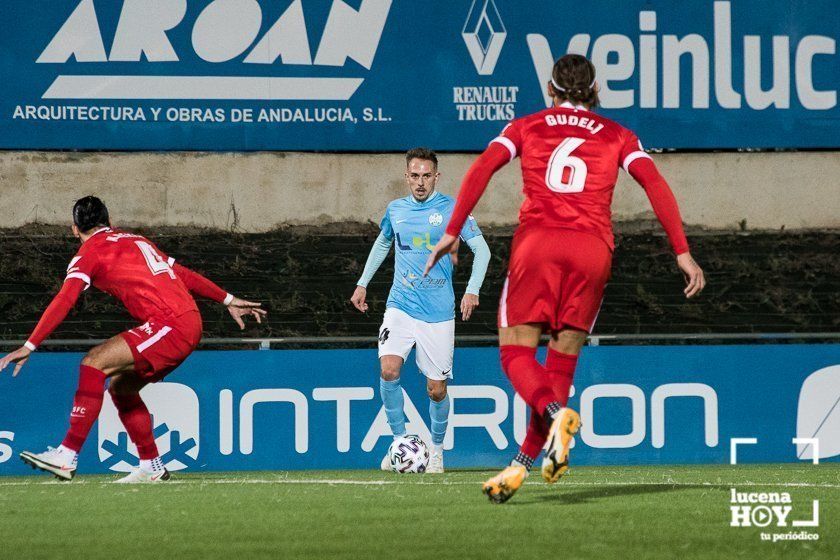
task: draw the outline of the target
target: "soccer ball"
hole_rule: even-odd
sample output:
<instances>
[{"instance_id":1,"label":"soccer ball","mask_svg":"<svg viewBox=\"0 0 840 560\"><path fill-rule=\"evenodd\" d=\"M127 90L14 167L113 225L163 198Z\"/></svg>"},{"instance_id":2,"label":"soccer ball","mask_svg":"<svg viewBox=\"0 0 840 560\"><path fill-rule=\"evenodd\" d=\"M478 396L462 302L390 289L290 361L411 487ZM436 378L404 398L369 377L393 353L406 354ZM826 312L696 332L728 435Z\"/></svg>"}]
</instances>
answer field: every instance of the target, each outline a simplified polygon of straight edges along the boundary
<instances>
[{"instance_id":1,"label":"soccer ball","mask_svg":"<svg viewBox=\"0 0 840 560\"><path fill-rule=\"evenodd\" d=\"M390 461L391 470L400 473L422 473L426 471L430 456L429 451L425 443L416 435L408 435L395 439L389 447L388 454Z\"/></svg>"}]
</instances>

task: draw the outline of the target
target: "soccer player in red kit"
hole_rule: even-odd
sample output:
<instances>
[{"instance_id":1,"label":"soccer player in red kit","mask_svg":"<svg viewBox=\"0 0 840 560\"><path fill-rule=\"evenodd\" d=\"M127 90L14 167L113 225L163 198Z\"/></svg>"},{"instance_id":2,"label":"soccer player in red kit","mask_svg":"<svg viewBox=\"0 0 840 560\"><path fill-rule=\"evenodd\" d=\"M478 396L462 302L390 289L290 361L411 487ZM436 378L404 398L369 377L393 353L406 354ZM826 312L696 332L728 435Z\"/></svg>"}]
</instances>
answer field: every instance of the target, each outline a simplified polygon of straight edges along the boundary
<instances>
[{"instance_id":1,"label":"soccer player in red kit","mask_svg":"<svg viewBox=\"0 0 840 560\"><path fill-rule=\"evenodd\" d=\"M692 298L706 285L702 270L691 257L677 204L672 192L633 132L591 111L598 103L594 66L583 55L565 55L554 64L548 90L554 101L552 108L512 121L473 164L463 181L447 230L428 259L427 270L452 247L464 222L477 203L495 171L520 156L525 198L519 214L520 224L514 236L508 272L501 297L498 318L501 364L511 383L532 410L526 438L511 465L484 484L484 491L495 504L510 498L522 484L545 442L550 441L541 467L543 479L552 484L568 469L569 443L581 425L578 413L565 407L580 351L595 321L610 272L613 245L610 205L620 166L643 187L675 253L678 266L686 278L685 296ZM534 358L542 332L552 334L544 367Z\"/></svg>"},{"instance_id":2,"label":"soccer player in red kit","mask_svg":"<svg viewBox=\"0 0 840 560\"><path fill-rule=\"evenodd\" d=\"M176 263L146 238L111 228L108 210L99 198L88 196L77 201L73 209L73 233L83 244L69 265L63 286L47 308L25 345L0 359L0 371L15 362L14 377L38 346L64 319L82 292L92 285L120 299L130 314L142 324L118 335L91 349L81 361L79 382L70 417L70 427L61 445L41 453L21 452L23 462L66 481L72 479L76 472L77 456L100 412L103 401L106 379L110 379L108 391L130 438L139 451L140 466L119 482L158 482L169 478L156 447L150 414L138 392L145 386L161 380L185 360L200 342L203 322L191 293L225 304L240 328L244 328L243 317L251 315L259 322L266 312L256 303L236 298L202 276Z\"/></svg>"}]
</instances>

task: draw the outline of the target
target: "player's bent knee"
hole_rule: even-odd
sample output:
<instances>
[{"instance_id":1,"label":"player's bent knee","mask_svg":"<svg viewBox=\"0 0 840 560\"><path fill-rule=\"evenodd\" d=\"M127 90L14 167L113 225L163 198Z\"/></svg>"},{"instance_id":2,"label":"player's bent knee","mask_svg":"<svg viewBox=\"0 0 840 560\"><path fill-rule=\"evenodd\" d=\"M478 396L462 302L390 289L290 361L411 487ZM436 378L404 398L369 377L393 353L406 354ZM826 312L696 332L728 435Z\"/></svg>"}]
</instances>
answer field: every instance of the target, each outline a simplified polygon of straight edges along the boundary
<instances>
[{"instance_id":1,"label":"player's bent knee","mask_svg":"<svg viewBox=\"0 0 840 560\"><path fill-rule=\"evenodd\" d=\"M552 338L549 346L556 351L567 354L577 355L585 343L587 336L587 332L575 329L565 329L552 332Z\"/></svg>"},{"instance_id":2,"label":"player's bent knee","mask_svg":"<svg viewBox=\"0 0 840 560\"><path fill-rule=\"evenodd\" d=\"M400 374L400 369L398 368L383 367L381 370L381 378L386 381L393 381L399 378Z\"/></svg>"},{"instance_id":3,"label":"player's bent knee","mask_svg":"<svg viewBox=\"0 0 840 560\"><path fill-rule=\"evenodd\" d=\"M112 378L111 382L109 383L108 392L112 397L122 396L126 394L123 389L120 383L115 383L115 378Z\"/></svg>"},{"instance_id":4,"label":"player's bent knee","mask_svg":"<svg viewBox=\"0 0 840 560\"><path fill-rule=\"evenodd\" d=\"M130 388L121 375L116 375L111 378L108 389L109 394L113 396L124 396L132 392Z\"/></svg>"},{"instance_id":5,"label":"player's bent knee","mask_svg":"<svg viewBox=\"0 0 840 560\"><path fill-rule=\"evenodd\" d=\"M102 370L104 365L103 361L101 358L101 351L98 347L94 347L83 357L81 361L81 365L97 369Z\"/></svg>"},{"instance_id":6,"label":"player's bent knee","mask_svg":"<svg viewBox=\"0 0 840 560\"><path fill-rule=\"evenodd\" d=\"M445 383L438 384L427 384L427 393L430 399L437 402L444 400L447 394L447 388Z\"/></svg>"},{"instance_id":7,"label":"player's bent knee","mask_svg":"<svg viewBox=\"0 0 840 560\"><path fill-rule=\"evenodd\" d=\"M395 355L388 355L380 357L380 374L382 379L386 381L393 381L399 378L402 365L404 360L400 357Z\"/></svg>"},{"instance_id":8,"label":"player's bent knee","mask_svg":"<svg viewBox=\"0 0 840 560\"><path fill-rule=\"evenodd\" d=\"M541 324L530 324L517 325L510 327L503 327L499 329L499 342L500 346L512 345L532 347L536 348L539 344L541 335L544 329Z\"/></svg>"}]
</instances>

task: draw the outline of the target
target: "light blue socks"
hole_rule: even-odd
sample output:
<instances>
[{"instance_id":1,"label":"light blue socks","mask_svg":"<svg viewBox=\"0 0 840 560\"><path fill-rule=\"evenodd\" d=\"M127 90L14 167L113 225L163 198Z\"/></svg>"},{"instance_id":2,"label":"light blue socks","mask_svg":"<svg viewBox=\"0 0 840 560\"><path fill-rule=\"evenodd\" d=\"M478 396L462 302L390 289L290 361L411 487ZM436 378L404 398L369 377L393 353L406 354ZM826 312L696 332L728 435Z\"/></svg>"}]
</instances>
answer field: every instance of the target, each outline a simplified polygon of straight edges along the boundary
<instances>
[{"instance_id":1,"label":"light blue socks","mask_svg":"<svg viewBox=\"0 0 840 560\"><path fill-rule=\"evenodd\" d=\"M386 381L380 377L380 394L386 413L388 423L395 438L406 435L404 409L404 397L399 378L392 381Z\"/></svg>"},{"instance_id":2,"label":"light blue socks","mask_svg":"<svg viewBox=\"0 0 840 560\"><path fill-rule=\"evenodd\" d=\"M448 424L448 419L450 411L450 398L448 394L439 402L430 399L429 409L431 421L431 432L433 445L439 447L443 444Z\"/></svg>"}]
</instances>

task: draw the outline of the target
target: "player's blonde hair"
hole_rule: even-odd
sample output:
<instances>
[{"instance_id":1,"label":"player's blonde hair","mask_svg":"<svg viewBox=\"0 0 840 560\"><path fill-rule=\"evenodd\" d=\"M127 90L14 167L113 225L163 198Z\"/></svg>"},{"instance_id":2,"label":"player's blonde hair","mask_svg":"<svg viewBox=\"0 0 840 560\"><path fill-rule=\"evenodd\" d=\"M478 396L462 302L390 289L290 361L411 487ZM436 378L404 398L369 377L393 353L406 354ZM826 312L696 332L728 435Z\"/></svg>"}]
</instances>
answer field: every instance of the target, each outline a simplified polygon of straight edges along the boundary
<instances>
[{"instance_id":1,"label":"player's blonde hair","mask_svg":"<svg viewBox=\"0 0 840 560\"><path fill-rule=\"evenodd\" d=\"M598 106L600 102L595 84L595 67L586 57L576 54L568 54L558 59L553 68L550 87L555 97L563 101L567 100L576 105L584 105L590 108Z\"/></svg>"}]
</instances>

